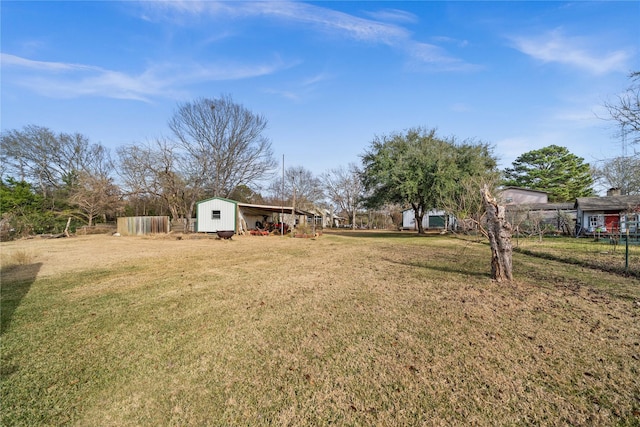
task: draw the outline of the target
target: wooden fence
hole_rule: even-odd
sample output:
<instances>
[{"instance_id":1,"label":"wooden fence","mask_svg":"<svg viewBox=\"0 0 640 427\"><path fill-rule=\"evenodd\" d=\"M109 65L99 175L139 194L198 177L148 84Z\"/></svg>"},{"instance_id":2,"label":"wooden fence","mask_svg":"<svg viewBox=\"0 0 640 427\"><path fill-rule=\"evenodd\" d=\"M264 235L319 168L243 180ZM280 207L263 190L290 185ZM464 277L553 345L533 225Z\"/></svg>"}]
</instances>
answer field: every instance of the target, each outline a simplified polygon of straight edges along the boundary
<instances>
[{"instance_id":1,"label":"wooden fence","mask_svg":"<svg viewBox=\"0 0 640 427\"><path fill-rule=\"evenodd\" d=\"M141 235L157 233L168 233L170 230L169 223L169 216L143 216L141 217L123 217L117 218L117 231L121 236L132 235Z\"/></svg>"}]
</instances>

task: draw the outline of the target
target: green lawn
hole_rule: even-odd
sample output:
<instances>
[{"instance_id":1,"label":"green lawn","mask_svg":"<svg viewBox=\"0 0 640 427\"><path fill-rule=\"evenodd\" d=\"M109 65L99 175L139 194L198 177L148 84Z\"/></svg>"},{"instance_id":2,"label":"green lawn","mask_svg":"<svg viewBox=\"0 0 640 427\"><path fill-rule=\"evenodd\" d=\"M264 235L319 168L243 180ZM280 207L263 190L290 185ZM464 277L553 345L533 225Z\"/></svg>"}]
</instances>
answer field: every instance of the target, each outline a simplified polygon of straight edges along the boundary
<instances>
[{"instance_id":1,"label":"green lawn","mask_svg":"<svg viewBox=\"0 0 640 427\"><path fill-rule=\"evenodd\" d=\"M496 284L489 279L490 257L488 245L445 236L420 237L409 233L343 233L308 239L272 237L237 237L231 240L91 236L43 241L36 240L2 243L2 288L1 384L2 425L154 426L259 425L315 426L320 425L640 425L640 280L523 253L514 254L514 284Z\"/></svg>"}]
</instances>

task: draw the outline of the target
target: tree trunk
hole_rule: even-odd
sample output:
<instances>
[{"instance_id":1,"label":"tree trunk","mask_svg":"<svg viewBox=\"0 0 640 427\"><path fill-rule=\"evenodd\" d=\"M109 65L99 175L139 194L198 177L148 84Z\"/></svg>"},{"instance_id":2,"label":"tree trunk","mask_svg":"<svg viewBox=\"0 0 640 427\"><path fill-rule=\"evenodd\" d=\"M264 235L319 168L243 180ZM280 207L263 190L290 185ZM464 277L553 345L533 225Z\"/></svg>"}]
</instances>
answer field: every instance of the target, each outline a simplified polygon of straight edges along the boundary
<instances>
[{"instance_id":1,"label":"tree trunk","mask_svg":"<svg viewBox=\"0 0 640 427\"><path fill-rule=\"evenodd\" d=\"M487 216L487 234L489 238L492 253L491 270L492 268L491 278L499 282L512 280L512 255L511 232L511 225L505 220L505 211L504 206L499 206L495 198L492 197L486 184L481 191L484 205Z\"/></svg>"},{"instance_id":2,"label":"tree trunk","mask_svg":"<svg viewBox=\"0 0 640 427\"><path fill-rule=\"evenodd\" d=\"M421 206L417 206L413 203L412 205L414 212L414 219L416 223L418 234L425 234L424 229L423 222L424 214L424 210Z\"/></svg>"},{"instance_id":3,"label":"tree trunk","mask_svg":"<svg viewBox=\"0 0 640 427\"><path fill-rule=\"evenodd\" d=\"M66 226L64 231L64 235L67 237L70 237L69 229L70 225L70 223L72 219L70 216L67 221Z\"/></svg>"}]
</instances>

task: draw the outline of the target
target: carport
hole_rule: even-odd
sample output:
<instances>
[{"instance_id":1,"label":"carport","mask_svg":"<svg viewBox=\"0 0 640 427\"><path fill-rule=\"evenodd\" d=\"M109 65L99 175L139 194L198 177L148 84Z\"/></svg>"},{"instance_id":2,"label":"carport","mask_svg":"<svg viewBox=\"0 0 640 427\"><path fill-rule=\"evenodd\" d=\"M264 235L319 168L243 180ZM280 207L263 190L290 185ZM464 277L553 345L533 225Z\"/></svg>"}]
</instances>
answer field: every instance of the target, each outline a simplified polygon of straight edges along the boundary
<instances>
[{"instance_id":1,"label":"carport","mask_svg":"<svg viewBox=\"0 0 640 427\"><path fill-rule=\"evenodd\" d=\"M298 224L307 222L309 218L313 218L313 214L302 210L291 207L237 203L239 220L238 229L239 234L262 231L267 233L271 231L277 231L282 229L282 224L284 224L285 232Z\"/></svg>"}]
</instances>

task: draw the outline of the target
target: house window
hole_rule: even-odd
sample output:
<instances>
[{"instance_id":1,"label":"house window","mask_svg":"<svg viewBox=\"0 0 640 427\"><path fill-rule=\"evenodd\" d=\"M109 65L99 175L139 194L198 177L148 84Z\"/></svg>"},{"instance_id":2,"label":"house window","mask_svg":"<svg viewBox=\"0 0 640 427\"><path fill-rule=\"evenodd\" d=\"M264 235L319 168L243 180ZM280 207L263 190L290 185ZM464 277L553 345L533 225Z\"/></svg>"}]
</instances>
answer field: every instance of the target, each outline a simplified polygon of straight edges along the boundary
<instances>
[{"instance_id":1,"label":"house window","mask_svg":"<svg viewBox=\"0 0 640 427\"><path fill-rule=\"evenodd\" d=\"M221 211L219 210L212 210L211 220L221 219Z\"/></svg>"},{"instance_id":2,"label":"house window","mask_svg":"<svg viewBox=\"0 0 640 427\"><path fill-rule=\"evenodd\" d=\"M600 228L600 229L604 228L605 224L604 217L603 215L592 215L588 217L589 223L589 231L592 232Z\"/></svg>"}]
</instances>

